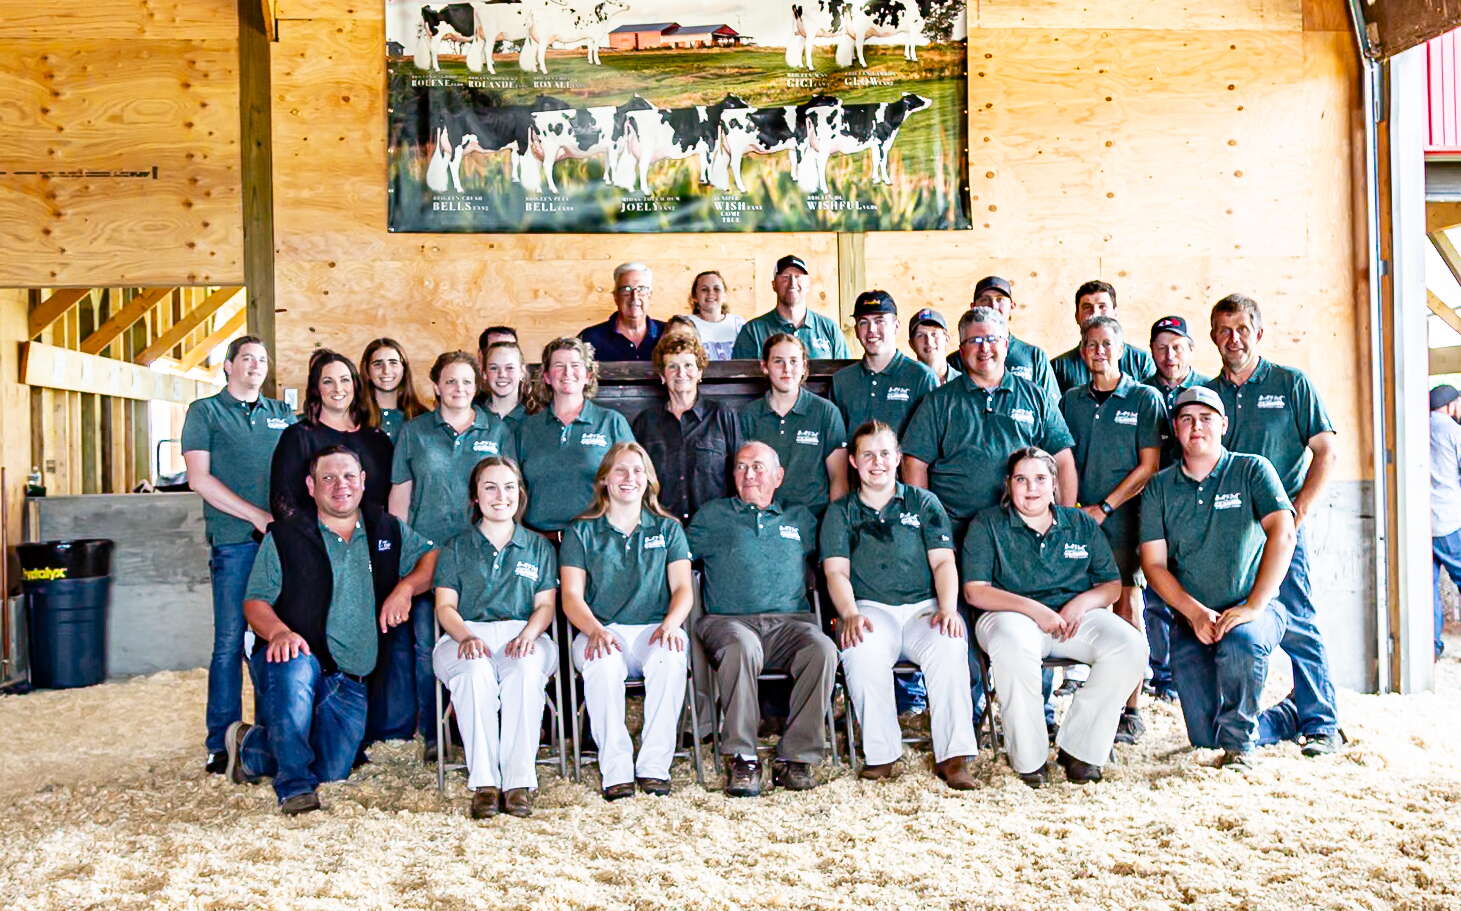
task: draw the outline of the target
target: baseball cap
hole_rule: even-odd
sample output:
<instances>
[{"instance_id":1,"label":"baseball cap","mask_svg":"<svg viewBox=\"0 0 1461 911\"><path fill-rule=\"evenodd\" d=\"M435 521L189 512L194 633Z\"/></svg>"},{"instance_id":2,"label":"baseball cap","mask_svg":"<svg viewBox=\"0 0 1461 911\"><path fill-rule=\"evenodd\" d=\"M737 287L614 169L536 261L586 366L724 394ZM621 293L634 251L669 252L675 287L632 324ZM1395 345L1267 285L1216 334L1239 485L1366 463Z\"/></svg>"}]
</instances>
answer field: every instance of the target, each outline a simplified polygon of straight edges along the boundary
<instances>
[{"instance_id":1,"label":"baseball cap","mask_svg":"<svg viewBox=\"0 0 1461 911\"><path fill-rule=\"evenodd\" d=\"M774 275L778 275L787 268L792 267L798 268L805 274L810 274L810 271L805 262L799 257L793 254L789 254L778 259L775 265Z\"/></svg>"},{"instance_id":2,"label":"baseball cap","mask_svg":"<svg viewBox=\"0 0 1461 911\"><path fill-rule=\"evenodd\" d=\"M1461 397L1461 392L1451 385L1447 384L1441 384L1430 390L1429 397L1429 407L1431 411L1442 408Z\"/></svg>"},{"instance_id":3,"label":"baseball cap","mask_svg":"<svg viewBox=\"0 0 1461 911\"><path fill-rule=\"evenodd\" d=\"M910 319L908 329L910 337L920 325L930 324L935 325L947 331L947 324L945 318L938 311L931 308L922 308L913 314Z\"/></svg>"},{"instance_id":4,"label":"baseball cap","mask_svg":"<svg viewBox=\"0 0 1461 911\"><path fill-rule=\"evenodd\" d=\"M975 286L972 299L977 300L980 295L988 290L996 290L1013 299L1012 287L1007 279L997 276L986 276L978 281Z\"/></svg>"},{"instance_id":5,"label":"baseball cap","mask_svg":"<svg viewBox=\"0 0 1461 911\"><path fill-rule=\"evenodd\" d=\"M1205 386L1193 386L1185 389L1178 395L1174 403L1172 412L1174 416L1185 406L1195 404L1205 406L1226 417L1225 408L1221 399L1217 392Z\"/></svg>"},{"instance_id":6,"label":"baseball cap","mask_svg":"<svg viewBox=\"0 0 1461 911\"><path fill-rule=\"evenodd\" d=\"M1191 341L1192 337L1188 329L1187 322L1183 317L1174 315L1164 317L1156 321L1151 328L1150 338L1154 339L1160 332L1171 332L1187 338Z\"/></svg>"},{"instance_id":7,"label":"baseball cap","mask_svg":"<svg viewBox=\"0 0 1461 911\"><path fill-rule=\"evenodd\" d=\"M864 316L879 314L897 314L897 309L895 301L886 291L878 290L870 290L860 293L855 301L853 313L854 319Z\"/></svg>"}]
</instances>

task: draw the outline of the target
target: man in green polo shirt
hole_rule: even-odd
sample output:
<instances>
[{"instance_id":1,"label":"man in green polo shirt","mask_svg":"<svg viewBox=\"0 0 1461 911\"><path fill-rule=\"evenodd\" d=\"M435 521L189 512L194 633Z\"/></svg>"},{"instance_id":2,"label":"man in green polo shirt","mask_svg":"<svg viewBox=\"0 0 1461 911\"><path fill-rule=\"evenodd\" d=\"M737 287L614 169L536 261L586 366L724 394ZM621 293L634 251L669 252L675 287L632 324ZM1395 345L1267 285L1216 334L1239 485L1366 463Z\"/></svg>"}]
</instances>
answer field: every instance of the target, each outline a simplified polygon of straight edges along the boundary
<instances>
[{"instance_id":1,"label":"man in green polo shirt","mask_svg":"<svg viewBox=\"0 0 1461 911\"><path fill-rule=\"evenodd\" d=\"M808 309L807 300L810 284L809 268L799 256L787 255L777 261L772 281L777 303L774 309L747 322L738 333L732 351L734 359L752 359L760 357L765 340L776 333L792 334L801 340L813 359L846 359L850 356L845 337L834 321Z\"/></svg>"},{"instance_id":2,"label":"man in green polo shirt","mask_svg":"<svg viewBox=\"0 0 1461 911\"><path fill-rule=\"evenodd\" d=\"M784 505L776 496L785 473L774 449L764 443L750 442L737 451L733 470L737 496L712 501L698 510L687 531L691 551L703 563L704 613L694 629L712 663L722 712L721 747L729 766L726 793L731 796L757 796L763 790L756 743L760 719L758 676L764 668L788 672L793 677L788 724L777 748L773 782L792 791L817 787L812 765L821 761L826 745L826 726L838 658L835 644L821 631L807 602L808 558L816 549L817 522L805 507Z\"/></svg>"},{"instance_id":3,"label":"man in green polo shirt","mask_svg":"<svg viewBox=\"0 0 1461 911\"><path fill-rule=\"evenodd\" d=\"M1013 374L1033 383L1042 390L1054 405L1058 406L1061 392L1051 368L1050 360L1043 350L1016 337L1010 333L1005 368ZM988 307L997 311L1009 323L1016 307L1012 294L1012 284L1001 276L986 276L976 283L970 307ZM960 352L956 351L948 356L948 362L955 375L962 372Z\"/></svg>"},{"instance_id":4,"label":"man in green polo shirt","mask_svg":"<svg viewBox=\"0 0 1461 911\"><path fill-rule=\"evenodd\" d=\"M1335 429L1311 381L1301 370L1275 364L1258 355L1264 329L1258 303L1243 295L1233 294L1220 300L1211 311L1211 337L1224 363L1220 375L1206 384L1220 395L1227 411L1229 426L1223 442L1230 451L1260 454L1271 462L1294 506L1296 534L1293 557L1277 594L1289 614L1282 646L1293 666L1295 703L1298 708L1303 755L1312 757L1334 753L1344 742L1338 726L1336 696L1313 602L1309 570L1306 518L1319 501L1335 461Z\"/></svg>"},{"instance_id":5,"label":"man in green polo shirt","mask_svg":"<svg viewBox=\"0 0 1461 911\"><path fill-rule=\"evenodd\" d=\"M1118 319L1116 290L1112 284L1100 280L1091 280L1080 285L1075 292L1075 322L1078 327L1094 316L1101 315ZM1080 356L1080 344L1051 360L1051 368L1061 392L1090 382L1089 372ZM1145 378L1154 371L1153 360L1147 352L1132 345L1127 345L1120 361L1121 373L1134 378Z\"/></svg>"},{"instance_id":6,"label":"man in green polo shirt","mask_svg":"<svg viewBox=\"0 0 1461 911\"><path fill-rule=\"evenodd\" d=\"M1173 425L1184 455L1179 462L1158 473L1144 492L1141 508L1141 563L1148 582L1181 617L1173 631L1172 656L1188 736L1193 746L1223 749L1220 765L1245 770L1251 767L1254 747L1297 737L1297 715L1293 699L1286 699L1259 715L1259 700L1267 675L1268 657L1282 642L1288 614L1278 592L1294 546L1293 507L1271 463L1261 456L1229 452L1221 442L1229 427L1224 402L1213 390L1197 385L1181 392L1175 402Z\"/></svg>"},{"instance_id":7,"label":"man in green polo shirt","mask_svg":"<svg viewBox=\"0 0 1461 911\"><path fill-rule=\"evenodd\" d=\"M215 395L195 401L189 406L180 439L190 487L202 497L206 531L210 548L213 618L213 649L209 667L206 718L206 771L220 775L226 770L225 735L228 727L242 717L242 671L245 627L242 604L244 591L258 548L258 540L271 520L267 502L272 456L283 429L296 422L294 413L284 402L263 397L260 391L269 370L269 355L261 339L244 335L229 343L224 359L225 388Z\"/></svg>"},{"instance_id":8,"label":"man in green polo shirt","mask_svg":"<svg viewBox=\"0 0 1461 911\"><path fill-rule=\"evenodd\" d=\"M358 456L346 447L332 445L311 459L306 486L317 508L270 524L249 578L243 608L258 638L251 660L259 686L260 724L231 724L225 738L230 778L239 784L271 775L282 812L291 815L319 809L318 783L347 777L364 738L367 702L365 678L376 667L380 636L409 618L411 597L429 589L437 557L432 543L378 507L361 504L365 480Z\"/></svg>"},{"instance_id":9,"label":"man in green polo shirt","mask_svg":"<svg viewBox=\"0 0 1461 911\"><path fill-rule=\"evenodd\" d=\"M914 408L926 393L937 387L938 381L927 367L898 351L895 339L898 328L897 304L886 291L874 290L861 293L854 304L855 333L865 353L861 361L837 371L832 378L831 399L841 412L846 429L852 430L871 420L882 421L901 434Z\"/></svg>"},{"instance_id":10,"label":"man in green polo shirt","mask_svg":"<svg viewBox=\"0 0 1461 911\"><path fill-rule=\"evenodd\" d=\"M844 495L847 489L846 427L836 405L804 389L809 365L805 348L797 337L780 333L767 339L761 357L761 369L771 387L763 397L747 403L740 412L743 439L763 442L775 450L788 479L778 492L778 498L787 505L802 505L820 517L828 502Z\"/></svg>"}]
</instances>

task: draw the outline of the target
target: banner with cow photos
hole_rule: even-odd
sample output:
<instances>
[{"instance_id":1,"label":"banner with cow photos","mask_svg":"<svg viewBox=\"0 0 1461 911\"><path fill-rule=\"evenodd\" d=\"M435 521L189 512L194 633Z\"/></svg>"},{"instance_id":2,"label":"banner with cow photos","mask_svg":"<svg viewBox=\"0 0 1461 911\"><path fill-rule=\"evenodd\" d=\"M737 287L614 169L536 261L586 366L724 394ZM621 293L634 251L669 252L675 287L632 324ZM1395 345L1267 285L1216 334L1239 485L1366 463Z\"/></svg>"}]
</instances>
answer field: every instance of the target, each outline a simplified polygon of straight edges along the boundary
<instances>
[{"instance_id":1,"label":"banner with cow photos","mask_svg":"<svg viewBox=\"0 0 1461 911\"><path fill-rule=\"evenodd\" d=\"M940 230L970 228L967 123L967 0L480 0L444 3L386 0L389 229L404 232L611 232Z\"/></svg>"}]
</instances>

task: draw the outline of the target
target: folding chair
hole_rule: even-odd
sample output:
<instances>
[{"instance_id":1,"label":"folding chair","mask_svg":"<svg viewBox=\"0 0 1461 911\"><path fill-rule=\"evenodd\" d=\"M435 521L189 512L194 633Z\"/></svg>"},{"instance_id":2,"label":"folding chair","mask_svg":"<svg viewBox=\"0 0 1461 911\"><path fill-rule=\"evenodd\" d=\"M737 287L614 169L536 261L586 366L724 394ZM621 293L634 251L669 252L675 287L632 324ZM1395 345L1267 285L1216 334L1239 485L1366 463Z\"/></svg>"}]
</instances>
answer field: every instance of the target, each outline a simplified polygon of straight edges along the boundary
<instances>
[{"instance_id":1,"label":"folding chair","mask_svg":"<svg viewBox=\"0 0 1461 911\"><path fill-rule=\"evenodd\" d=\"M563 704L562 672L552 674L552 693L545 701L545 710L550 713L552 724L550 730L551 739L546 755L541 744L536 764L550 766L557 765L560 777L567 778L567 753L565 745L564 719L560 709ZM439 792L444 793L446 771L465 770L465 763L448 763L446 758L451 741L449 715L455 708L448 703L449 696L444 697L445 685L439 678L433 676L433 686L435 699L435 717L437 740L437 783ZM440 640L441 634L439 623L433 620L433 643ZM563 646L561 642L556 645L560 649L559 658Z\"/></svg>"},{"instance_id":2,"label":"folding chair","mask_svg":"<svg viewBox=\"0 0 1461 911\"><path fill-rule=\"evenodd\" d=\"M581 781L584 761L598 763L598 750L584 748L584 728L587 712L586 703L579 697L583 684L583 675L572 659L572 640L577 634L565 615L561 615L562 638L569 652L569 687L571 730L573 742L573 780ZM689 639L689 631L682 630L686 637L687 661L686 698L676 725L677 736L683 728L685 717L688 711L692 731L698 730L698 712L695 704L694 681L695 654ZM690 759L695 771L697 783L703 786L704 778L698 738L691 736L691 750L677 750L672 754L675 759ZM643 677L631 677L625 681L626 695L632 691L645 692L646 686Z\"/></svg>"},{"instance_id":3,"label":"folding chair","mask_svg":"<svg viewBox=\"0 0 1461 911\"><path fill-rule=\"evenodd\" d=\"M992 747L996 758L1007 756L1005 748L1003 726L999 716L997 697L993 680L990 670L990 660L988 655L977 643L973 644L977 651L980 669L985 688L985 722ZM1083 663L1073 659L1063 658L1047 658L1042 661L1041 669L1069 668Z\"/></svg>"}]
</instances>

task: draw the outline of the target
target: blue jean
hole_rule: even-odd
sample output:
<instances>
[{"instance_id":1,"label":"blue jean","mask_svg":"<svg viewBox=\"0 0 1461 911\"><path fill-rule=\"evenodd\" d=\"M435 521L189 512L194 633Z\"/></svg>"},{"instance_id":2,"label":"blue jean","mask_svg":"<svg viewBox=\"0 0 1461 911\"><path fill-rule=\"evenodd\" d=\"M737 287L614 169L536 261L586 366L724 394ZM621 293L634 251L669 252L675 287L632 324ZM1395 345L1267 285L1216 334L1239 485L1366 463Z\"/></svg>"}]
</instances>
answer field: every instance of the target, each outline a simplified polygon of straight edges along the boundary
<instances>
[{"instance_id":1,"label":"blue jean","mask_svg":"<svg viewBox=\"0 0 1461 911\"><path fill-rule=\"evenodd\" d=\"M418 712L416 654L415 648L416 634L412 622L400 623L381 638L378 666L368 679L369 703L363 748L384 740L411 740L417 732ZM434 723L431 728L434 735Z\"/></svg>"},{"instance_id":2,"label":"blue jean","mask_svg":"<svg viewBox=\"0 0 1461 911\"><path fill-rule=\"evenodd\" d=\"M1174 621L1174 613L1154 590L1149 587L1143 590L1145 628L1149 647L1149 665L1152 673L1151 686L1157 694L1173 694L1177 692L1169 659Z\"/></svg>"},{"instance_id":3,"label":"blue jean","mask_svg":"<svg viewBox=\"0 0 1461 911\"><path fill-rule=\"evenodd\" d=\"M1456 584L1461 588L1461 528L1447 535L1433 537L1433 605L1434 627L1434 652L1437 657L1443 652L1442 634L1444 623L1444 607L1441 595L1441 573L1443 568Z\"/></svg>"},{"instance_id":4,"label":"blue jean","mask_svg":"<svg viewBox=\"0 0 1461 911\"><path fill-rule=\"evenodd\" d=\"M894 689L896 710L900 713L913 712L921 712L927 708L927 698L925 682L922 671L910 674L900 674L894 676Z\"/></svg>"},{"instance_id":5,"label":"blue jean","mask_svg":"<svg viewBox=\"0 0 1461 911\"><path fill-rule=\"evenodd\" d=\"M242 666L245 662L243 645L246 628L242 607L243 596L259 544L247 542L211 547L209 566L211 579L213 614L213 646L209 669L205 721L207 729L205 747L209 753L223 751L226 728L242 718Z\"/></svg>"},{"instance_id":6,"label":"blue jean","mask_svg":"<svg viewBox=\"0 0 1461 911\"><path fill-rule=\"evenodd\" d=\"M252 655L255 675L260 682L261 723L248 730L241 745L242 770L249 776L271 776L278 801L315 790L319 783L347 778L364 736L367 708L366 684L342 673L323 674L315 656L303 654L284 662L267 662L263 648Z\"/></svg>"},{"instance_id":7,"label":"blue jean","mask_svg":"<svg viewBox=\"0 0 1461 911\"><path fill-rule=\"evenodd\" d=\"M416 717L417 729L428 746L435 744L436 736L434 688L436 681L432 660L432 654L436 639L435 630L434 595L428 593L416 597L413 601L410 616L410 624L413 632L414 654Z\"/></svg>"},{"instance_id":8,"label":"blue jean","mask_svg":"<svg viewBox=\"0 0 1461 911\"><path fill-rule=\"evenodd\" d=\"M1190 743L1194 746L1242 752L1297 736L1297 716L1292 702L1287 699L1260 715L1259 700L1267 677L1269 656L1284 638L1289 619L1284 605L1273 601L1255 620L1233 628L1214 645L1202 644L1184 618L1174 623L1171 641L1171 661L1181 696L1181 707Z\"/></svg>"},{"instance_id":9,"label":"blue jean","mask_svg":"<svg viewBox=\"0 0 1461 911\"><path fill-rule=\"evenodd\" d=\"M1299 733L1308 736L1335 734L1338 730L1336 694L1331 679L1326 650L1321 636L1311 595L1306 528L1301 525L1297 530L1295 547L1289 570L1279 588L1277 599L1288 611L1288 624L1281 646L1291 660L1294 680L1293 700L1298 713Z\"/></svg>"}]
</instances>

